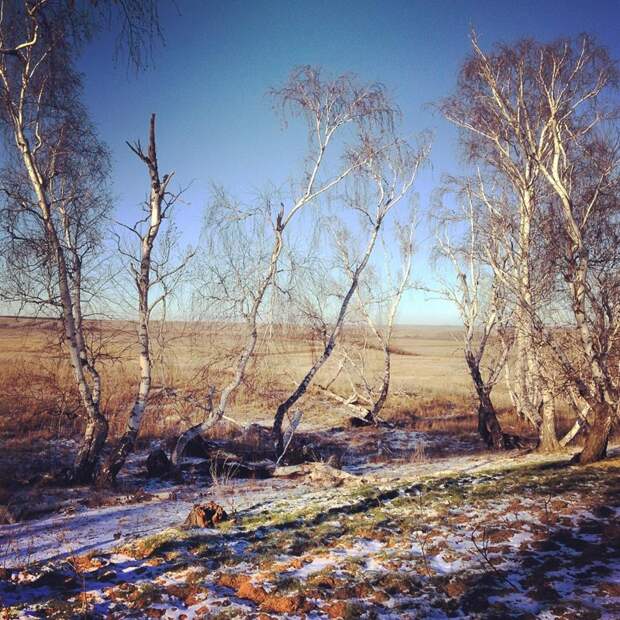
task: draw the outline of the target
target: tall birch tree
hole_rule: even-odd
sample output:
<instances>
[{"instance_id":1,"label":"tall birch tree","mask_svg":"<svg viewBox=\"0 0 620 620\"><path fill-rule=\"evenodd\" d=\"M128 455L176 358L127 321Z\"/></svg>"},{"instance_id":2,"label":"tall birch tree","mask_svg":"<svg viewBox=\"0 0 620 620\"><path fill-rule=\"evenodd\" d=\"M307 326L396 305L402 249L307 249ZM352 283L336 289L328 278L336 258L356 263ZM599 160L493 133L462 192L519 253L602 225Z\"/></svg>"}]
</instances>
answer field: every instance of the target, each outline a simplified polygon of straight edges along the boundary
<instances>
[{"instance_id":1,"label":"tall birch tree","mask_svg":"<svg viewBox=\"0 0 620 620\"><path fill-rule=\"evenodd\" d=\"M584 449L577 460L584 463L603 458L618 406L618 373L613 351L617 345L618 323L617 253L615 244L618 234L617 66L605 50L585 35L575 40L563 39L547 44L529 40L496 47L486 54L473 36L473 54L462 70L457 96L444 103L445 114L463 129L472 160L481 163L512 186L520 215L520 227L514 254L518 282L533 284L523 255L523 247L532 248L532 240L541 238L551 271L542 281L560 290L571 312L571 322L562 330L547 328L549 320L540 304L521 285L517 308L518 326L524 321L530 336L526 347L534 353L544 347L551 351L563 373L591 409L592 422L588 425ZM541 446L553 449L558 446L549 395L552 389L544 379L538 354L534 376L543 377L538 387L542 398ZM499 211L495 200L489 199L490 192L482 192L490 210ZM570 335L568 348L563 341L564 332ZM525 227L527 239L521 233Z\"/></svg>"},{"instance_id":2,"label":"tall birch tree","mask_svg":"<svg viewBox=\"0 0 620 620\"><path fill-rule=\"evenodd\" d=\"M108 206L93 194L94 185L80 174L85 162L89 161L87 170L107 169L107 155L89 124L85 111L80 101L81 89L80 77L73 68L72 43L81 36L80 27L87 28L85 23L72 21L67 11L45 2L27 2L13 6L3 2L0 6L0 108L8 138L13 143L12 160L16 165L13 180L22 180L20 196L16 198L14 185L6 192L12 204L7 212L13 237L28 229L39 239L35 249L28 239L21 245L35 251L40 273L46 272L50 285L48 298L60 313L66 346L85 414L85 432L74 464L74 479L82 483L91 480L107 435L107 422L100 409L101 384L99 375L86 350L82 310L83 266L89 252L97 243L101 214Z\"/></svg>"}]
</instances>

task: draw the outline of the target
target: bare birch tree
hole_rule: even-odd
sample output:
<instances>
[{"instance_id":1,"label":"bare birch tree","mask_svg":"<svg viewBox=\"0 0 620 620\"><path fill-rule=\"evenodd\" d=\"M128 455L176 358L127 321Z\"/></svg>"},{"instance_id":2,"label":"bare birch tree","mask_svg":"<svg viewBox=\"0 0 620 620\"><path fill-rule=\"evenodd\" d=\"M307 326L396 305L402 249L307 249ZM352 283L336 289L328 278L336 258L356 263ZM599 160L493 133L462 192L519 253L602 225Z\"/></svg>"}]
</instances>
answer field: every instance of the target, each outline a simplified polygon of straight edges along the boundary
<instances>
[{"instance_id":1,"label":"bare birch tree","mask_svg":"<svg viewBox=\"0 0 620 620\"><path fill-rule=\"evenodd\" d=\"M428 148L426 143L416 151L405 143L397 141L390 150L374 151L359 170L360 179L366 178L374 188L374 193L368 194L369 187L363 184L348 197L349 206L361 214L369 229L369 236L365 248L355 261L349 262L349 274L350 280L337 312L337 316L327 336L323 350L294 390L278 407L274 417L273 431L277 456L281 455L284 447L282 430L285 417L289 410L305 393L317 373L331 355L345 320L349 304L359 285L360 278L368 264L386 217L408 194L414 182L419 168L426 159Z\"/></svg>"},{"instance_id":2,"label":"bare birch tree","mask_svg":"<svg viewBox=\"0 0 620 620\"><path fill-rule=\"evenodd\" d=\"M390 242L395 244L399 249L400 271L395 277L391 272L393 267L390 260L397 260L387 251L385 237L382 241L384 246L383 265L388 285L383 287L376 276L363 279L356 291L356 309L362 317L382 355L382 370L380 380L376 384L369 376L363 359L366 347L362 353L360 362L356 363L351 354L345 350L338 370L347 369L354 394L342 402L354 404L360 400L359 392L362 391L365 407L364 418L368 423L377 424L390 391L392 370L392 341L397 313L404 293L410 288L416 225L415 214L411 214L407 224L396 224L394 238L390 238ZM340 249L347 272L352 275L352 267L350 254L345 246ZM358 377L356 382L351 375Z\"/></svg>"},{"instance_id":3,"label":"bare birch tree","mask_svg":"<svg viewBox=\"0 0 620 620\"><path fill-rule=\"evenodd\" d=\"M479 226L481 255L493 274L493 279L502 290L512 308L510 326L497 330L506 357L504 363L506 383L510 397L518 415L522 415L538 432L538 449L544 452L552 452L560 449L556 429L556 389L548 367L548 361L544 344L550 333L550 326L540 319L541 313L551 316L550 308L559 302L555 284L557 273L554 253L541 232L548 224L548 218L538 211L536 219L532 219L528 253L532 277L529 296L523 295L520 262L524 255L519 251L521 232L519 211L511 191L492 179L485 179L479 171L477 176L469 181L469 190L482 207ZM523 349L523 326L521 319L527 317L525 325L531 329L530 349ZM533 363L523 381L523 351L528 351ZM526 401L536 408L532 409L523 408ZM516 356L508 356L508 350L516 350ZM540 189L535 195L541 195Z\"/></svg>"},{"instance_id":4,"label":"bare birch tree","mask_svg":"<svg viewBox=\"0 0 620 620\"><path fill-rule=\"evenodd\" d=\"M506 449L506 437L501 428L490 394L500 377L509 352L509 347L496 347L492 351L491 340L506 331L510 315L508 293L494 271L485 265L484 256L491 254L495 265L503 264L501 245L492 237L484 238L480 233L482 215L476 205L469 181L452 179L441 193L439 207L434 214L436 225L436 251L438 256L448 261L454 276L455 283L444 280L440 293L456 306L463 324L463 344L465 359L478 400L478 432L488 448ZM454 206L445 205L447 197L455 200ZM480 246L481 242L486 245L483 251ZM453 190L447 195L448 188Z\"/></svg>"},{"instance_id":5,"label":"bare birch tree","mask_svg":"<svg viewBox=\"0 0 620 620\"><path fill-rule=\"evenodd\" d=\"M46 271L55 303L60 310L67 349L86 416L84 438L75 460L74 476L77 481L86 482L92 478L107 434L107 423L100 410L101 382L86 349L82 313L82 267L88 245L83 243L84 237L95 240L100 210L95 208L96 217L90 207L100 203L96 197L86 195L85 181L77 182L75 173L90 154L106 167L106 155L89 126L85 112L79 100L81 86L79 76L73 69L71 42L81 34L74 29L87 26L83 23L71 23L65 10L49 7L47 2L26 2L18 6L1 2L0 7L0 74L2 115L9 140L14 144L18 174L25 182L23 195L14 203L10 216L25 218L31 223L19 225L36 229L40 242L35 250L41 273Z\"/></svg>"},{"instance_id":6,"label":"bare birch tree","mask_svg":"<svg viewBox=\"0 0 620 620\"><path fill-rule=\"evenodd\" d=\"M559 226L563 251L560 263L578 336L578 363L569 364L565 355L559 359L582 397L592 410L592 418L587 431L584 448L577 458L579 463L588 463L604 457L613 422L618 416L620 382L617 363L613 355L620 330L620 291L618 277L620 265L618 217L620 213L620 154L616 121L618 108L618 69L605 50L586 35L574 41L564 40L538 48L537 91L544 102L544 142L547 156L541 160L541 170L557 198Z\"/></svg>"},{"instance_id":7,"label":"bare birch tree","mask_svg":"<svg viewBox=\"0 0 620 620\"><path fill-rule=\"evenodd\" d=\"M518 413L539 430L541 449L548 451L558 448L550 393L543 379L539 344L541 340L540 325L534 318L541 306L547 272L539 271L539 235L536 227L541 218L541 205L546 194L539 164L540 146L529 138L541 130L541 116L535 113L536 102L531 105L523 98L531 87L532 74L522 71L513 59L520 53L507 47L491 61L482 53L475 35L472 35L473 55L464 65L460 73L457 94L443 102L441 107L446 117L462 129L462 141L470 161L481 169L478 186L475 191L486 204L493 223L510 251L510 269L495 270L515 299L514 320L516 360L514 379L514 395ZM539 150L532 152L532 144Z\"/></svg>"},{"instance_id":8,"label":"bare birch tree","mask_svg":"<svg viewBox=\"0 0 620 620\"><path fill-rule=\"evenodd\" d=\"M343 75L333 79L323 79L319 70L306 66L294 70L283 88L273 90L271 94L284 111L305 118L309 134L309 151L306 169L288 208L283 203L271 223L273 241L268 264L251 297L245 320L247 334L244 346L237 359L232 379L221 392L218 404L205 421L189 429L179 437L172 456L173 463L177 463L189 441L221 420L230 399L241 384L257 343L260 311L275 281L281 256L285 246L285 232L301 211L334 190L348 177L367 163L376 153L367 147L384 129L392 127L396 110L389 101L382 86L377 84L361 85L350 75ZM337 161L340 153L340 161L330 173L328 161ZM346 139L353 140L346 146ZM378 148L387 148L385 144Z\"/></svg>"},{"instance_id":9,"label":"bare birch tree","mask_svg":"<svg viewBox=\"0 0 620 620\"><path fill-rule=\"evenodd\" d=\"M526 207L538 196L538 206L527 222L531 241L532 225L544 240L546 252L554 257L555 283L565 282L564 294L572 315L572 321L566 328L571 336L569 349L561 345L560 330L545 329L545 317L541 308L525 295L519 299L518 313L533 327L530 345L534 350L542 344L552 350L557 362L591 409L592 422L587 429L585 448L577 460L589 462L603 457L618 404L617 370L612 354L617 332L617 248L618 165L613 108L617 106L617 68L605 50L586 35L575 41L563 39L546 45L528 39L511 46L498 46L490 53L484 53L473 37L474 54L463 70L459 90L460 103L453 99L443 107L447 115L476 139L468 143L473 157L483 161L512 184L521 206ZM542 381L542 400L551 388ZM542 210L542 195L547 208Z\"/></svg>"}]
</instances>

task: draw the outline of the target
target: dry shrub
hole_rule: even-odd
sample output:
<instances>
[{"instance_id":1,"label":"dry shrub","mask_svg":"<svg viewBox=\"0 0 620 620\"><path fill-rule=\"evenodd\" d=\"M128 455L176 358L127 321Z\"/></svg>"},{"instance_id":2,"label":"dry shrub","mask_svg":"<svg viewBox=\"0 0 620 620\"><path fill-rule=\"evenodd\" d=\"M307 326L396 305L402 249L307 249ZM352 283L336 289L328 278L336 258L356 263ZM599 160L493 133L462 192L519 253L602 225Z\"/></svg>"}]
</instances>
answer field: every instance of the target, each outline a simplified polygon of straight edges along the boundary
<instances>
[{"instance_id":1,"label":"dry shrub","mask_svg":"<svg viewBox=\"0 0 620 620\"><path fill-rule=\"evenodd\" d=\"M383 415L387 421L406 428L421 431L439 431L459 433L467 433L476 432L477 426L477 420L474 407L471 399L465 399L457 395L442 397L434 395L409 395L392 398L391 406L385 408Z\"/></svg>"},{"instance_id":2,"label":"dry shrub","mask_svg":"<svg viewBox=\"0 0 620 620\"><path fill-rule=\"evenodd\" d=\"M28 360L16 360L12 365L3 365L0 377L0 435L7 441L18 443L22 441L29 443L37 439L46 440L56 437L71 435L79 428L79 398L68 365L56 360L52 362L42 360L37 365Z\"/></svg>"}]
</instances>

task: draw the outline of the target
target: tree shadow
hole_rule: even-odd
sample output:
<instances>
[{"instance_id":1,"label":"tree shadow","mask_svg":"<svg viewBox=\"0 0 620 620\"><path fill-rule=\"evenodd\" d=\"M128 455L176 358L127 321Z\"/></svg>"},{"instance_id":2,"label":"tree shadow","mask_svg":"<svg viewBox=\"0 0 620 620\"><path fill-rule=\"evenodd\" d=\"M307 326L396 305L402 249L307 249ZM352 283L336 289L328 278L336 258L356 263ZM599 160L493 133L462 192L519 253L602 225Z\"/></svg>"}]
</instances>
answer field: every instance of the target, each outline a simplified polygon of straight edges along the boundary
<instances>
[{"instance_id":1,"label":"tree shadow","mask_svg":"<svg viewBox=\"0 0 620 620\"><path fill-rule=\"evenodd\" d=\"M616 467L612 475L605 475L605 469L567 467L554 464L546 464L533 469L533 473L548 473L544 481L532 481L523 487L528 496L540 500L539 516L545 531L535 530L536 535L516 549L500 545L487 547L488 559L484 558L483 542L478 542L480 561L486 567L468 580L466 590L455 603L466 614L474 614L484 618L534 618L546 614L556 617L586 618L620 617L620 468ZM555 511L554 500L574 500L573 514Z\"/></svg>"}]
</instances>

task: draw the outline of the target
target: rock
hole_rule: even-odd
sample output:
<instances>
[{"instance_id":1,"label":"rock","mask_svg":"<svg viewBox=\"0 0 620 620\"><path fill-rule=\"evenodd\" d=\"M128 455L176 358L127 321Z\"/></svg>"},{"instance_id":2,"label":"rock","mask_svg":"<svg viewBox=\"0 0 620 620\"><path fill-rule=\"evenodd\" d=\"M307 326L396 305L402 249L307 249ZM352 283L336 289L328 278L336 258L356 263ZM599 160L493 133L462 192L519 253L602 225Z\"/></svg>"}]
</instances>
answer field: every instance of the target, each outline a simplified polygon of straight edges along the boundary
<instances>
[{"instance_id":1,"label":"rock","mask_svg":"<svg viewBox=\"0 0 620 620\"><path fill-rule=\"evenodd\" d=\"M162 448L158 448L152 451L151 451L146 460L146 466L148 477L160 477L166 475L171 471L172 465L170 460Z\"/></svg>"},{"instance_id":2,"label":"rock","mask_svg":"<svg viewBox=\"0 0 620 620\"><path fill-rule=\"evenodd\" d=\"M193 507L184 523L185 527L199 527L201 528L214 527L219 523L229 519L228 515L224 509L221 506L214 502L210 502L203 505L196 505Z\"/></svg>"}]
</instances>

